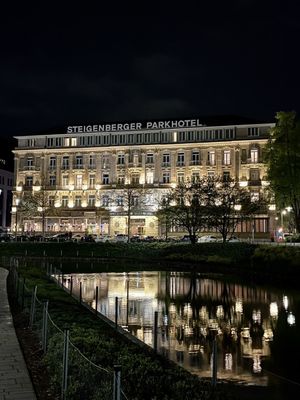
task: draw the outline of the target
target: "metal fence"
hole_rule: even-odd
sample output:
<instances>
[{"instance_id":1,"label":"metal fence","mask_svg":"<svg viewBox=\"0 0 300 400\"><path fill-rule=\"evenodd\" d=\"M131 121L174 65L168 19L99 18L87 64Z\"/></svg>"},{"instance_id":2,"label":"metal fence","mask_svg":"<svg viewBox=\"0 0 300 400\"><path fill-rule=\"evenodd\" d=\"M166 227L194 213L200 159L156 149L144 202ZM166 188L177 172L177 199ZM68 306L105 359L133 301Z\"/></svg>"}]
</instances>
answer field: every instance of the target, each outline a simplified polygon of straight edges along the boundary
<instances>
[{"instance_id":1,"label":"metal fence","mask_svg":"<svg viewBox=\"0 0 300 400\"><path fill-rule=\"evenodd\" d=\"M26 279L19 276L16 268L11 265L10 272L10 278L14 288L17 302L21 307L23 311L29 315L29 326L37 335L43 351L46 363L50 362L55 369L51 382L54 392L62 399L89 399L94 400L98 399L105 400L128 400L124 392L121 387L121 366L115 365L113 369L104 367L95 363L83 354L80 350L73 342L68 329L62 329L55 323L48 310L48 301L41 301L38 297L38 287L29 288L26 283Z\"/></svg>"}]
</instances>

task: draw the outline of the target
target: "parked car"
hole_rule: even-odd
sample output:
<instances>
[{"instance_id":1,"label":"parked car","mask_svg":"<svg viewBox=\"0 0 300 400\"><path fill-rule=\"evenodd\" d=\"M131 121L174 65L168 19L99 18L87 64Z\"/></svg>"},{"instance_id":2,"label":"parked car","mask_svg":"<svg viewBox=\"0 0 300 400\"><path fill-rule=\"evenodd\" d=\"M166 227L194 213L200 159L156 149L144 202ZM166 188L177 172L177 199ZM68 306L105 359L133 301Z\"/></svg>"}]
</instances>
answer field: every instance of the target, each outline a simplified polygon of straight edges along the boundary
<instances>
[{"instance_id":1,"label":"parked car","mask_svg":"<svg viewBox=\"0 0 300 400\"><path fill-rule=\"evenodd\" d=\"M96 243L102 243L111 242L113 239L113 237L109 235L99 235L94 238L94 239Z\"/></svg>"},{"instance_id":2,"label":"parked car","mask_svg":"<svg viewBox=\"0 0 300 400\"><path fill-rule=\"evenodd\" d=\"M227 239L227 242L232 243L238 243L241 241L235 236L231 236L231 237Z\"/></svg>"},{"instance_id":3,"label":"parked car","mask_svg":"<svg viewBox=\"0 0 300 400\"><path fill-rule=\"evenodd\" d=\"M197 242L199 243L212 242L218 242L220 239L217 237L213 235L207 235L199 237Z\"/></svg>"},{"instance_id":4,"label":"parked car","mask_svg":"<svg viewBox=\"0 0 300 400\"><path fill-rule=\"evenodd\" d=\"M77 242L82 241L84 236L84 234L82 233L76 233L78 234L74 234L72 237L72 241Z\"/></svg>"},{"instance_id":5,"label":"parked car","mask_svg":"<svg viewBox=\"0 0 300 400\"><path fill-rule=\"evenodd\" d=\"M58 233L50 237L49 236L49 241L60 242L67 241L69 238L69 233L67 232L63 232L65 233Z\"/></svg>"},{"instance_id":6,"label":"parked car","mask_svg":"<svg viewBox=\"0 0 300 400\"><path fill-rule=\"evenodd\" d=\"M128 236L124 234L119 234L115 235L115 236L113 241L117 242L121 242L126 243L128 242Z\"/></svg>"}]
</instances>

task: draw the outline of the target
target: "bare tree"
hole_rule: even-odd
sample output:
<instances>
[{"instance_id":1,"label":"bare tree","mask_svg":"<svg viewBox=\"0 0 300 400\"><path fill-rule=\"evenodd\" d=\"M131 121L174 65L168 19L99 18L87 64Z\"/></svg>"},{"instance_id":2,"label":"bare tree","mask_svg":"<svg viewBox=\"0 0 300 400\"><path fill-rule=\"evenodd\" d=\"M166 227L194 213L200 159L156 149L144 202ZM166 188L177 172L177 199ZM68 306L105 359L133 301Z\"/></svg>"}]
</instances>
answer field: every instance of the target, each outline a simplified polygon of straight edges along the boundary
<instances>
[{"instance_id":1,"label":"bare tree","mask_svg":"<svg viewBox=\"0 0 300 400\"><path fill-rule=\"evenodd\" d=\"M127 239L130 243L131 233L131 225L132 215L142 213L148 204L148 197L152 192L139 184L125 184L121 189L116 191L114 197L114 201L121 210L126 213L127 221Z\"/></svg>"}]
</instances>

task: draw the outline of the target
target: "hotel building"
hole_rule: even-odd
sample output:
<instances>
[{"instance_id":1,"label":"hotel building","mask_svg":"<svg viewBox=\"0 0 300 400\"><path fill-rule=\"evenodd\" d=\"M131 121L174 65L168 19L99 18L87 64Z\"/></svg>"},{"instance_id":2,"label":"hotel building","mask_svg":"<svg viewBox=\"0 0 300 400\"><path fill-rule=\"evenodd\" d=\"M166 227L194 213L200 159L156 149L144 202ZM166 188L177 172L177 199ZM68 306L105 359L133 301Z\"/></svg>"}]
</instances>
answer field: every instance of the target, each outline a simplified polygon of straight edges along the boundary
<instances>
[{"instance_id":1,"label":"hotel building","mask_svg":"<svg viewBox=\"0 0 300 400\"><path fill-rule=\"evenodd\" d=\"M131 205L130 218L131 234L158 235L163 233L155 214L160 201L167 192L178 183L188 179L192 180L202 176L229 176L240 182L240 186L248 188L253 198L259 198L266 185L266 166L263 162L263 153L272 123L233 125L207 125L196 119L186 120L77 126L69 126L65 133L22 136L15 137L18 142L14 151L15 169L15 182L12 215L14 229L29 231L42 232L42 215L25 216L18 212L18 208L27 192L41 192L46 200L40 208L40 215L44 211L46 232L63 231L115 234L127 232L128 214L128 197ZM273 229L270 214L255 216L255 232L266 235ZM244 223L238 229L244 233L251 232L254 226Z\"/></svg>"}]
</instances>

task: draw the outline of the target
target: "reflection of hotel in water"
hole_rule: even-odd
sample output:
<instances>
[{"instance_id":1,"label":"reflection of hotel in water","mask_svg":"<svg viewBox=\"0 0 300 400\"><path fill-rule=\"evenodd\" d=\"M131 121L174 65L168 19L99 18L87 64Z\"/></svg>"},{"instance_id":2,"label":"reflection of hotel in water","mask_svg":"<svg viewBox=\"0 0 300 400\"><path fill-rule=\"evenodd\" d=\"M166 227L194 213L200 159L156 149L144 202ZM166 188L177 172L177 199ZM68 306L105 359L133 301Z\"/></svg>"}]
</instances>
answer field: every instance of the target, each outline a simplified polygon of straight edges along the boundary
<instances>
[{"instance_id":1,"label":"reflection of hotel in water","mask_svg":"<svg viewBox=\"0 0 300 400\"><path fill-rule=\"evenodd\" d=\"M153 327L155 310L159 312L159 329L158 344L160 351L190 370L203 376L210 375L211 339L217 334L219 375L230 378L243 375L244 380L248 372L261 373L261 359L270 355L269 341L273 339L279 308L287 308L287 299L282 303L282 298L263 289L255 288L208 279L202 279L198 274L193 280L190 274L149 272L144 273L73 275L73 291L79 293L79 282L82 282L82 295L84 300L95 308L95 287L99 287L98 311L115 321L115 298L118 297L118 323L147 344L153 347ZM67 285L71 282L68 276Z\"/></svg>"}]
</instances>

